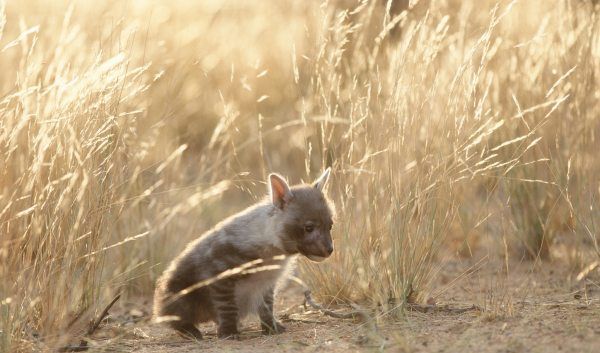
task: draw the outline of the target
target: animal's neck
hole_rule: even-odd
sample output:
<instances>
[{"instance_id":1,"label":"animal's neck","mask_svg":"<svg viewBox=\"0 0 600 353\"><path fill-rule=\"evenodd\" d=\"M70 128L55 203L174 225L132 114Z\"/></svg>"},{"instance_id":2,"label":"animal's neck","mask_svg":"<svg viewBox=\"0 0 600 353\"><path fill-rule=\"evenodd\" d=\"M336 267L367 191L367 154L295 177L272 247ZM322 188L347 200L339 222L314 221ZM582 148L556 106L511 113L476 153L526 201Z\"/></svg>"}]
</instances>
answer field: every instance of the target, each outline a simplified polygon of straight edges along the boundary
<instances>
[{"instance_id":1,"label":"animal's neck","mask_svg":"<svg viewBox=\"0 0 600 353\"><path fill-rule=\"evenodd\" d=\"M261 205L245 215L247 219L248 234L242 238L248 247L255 249L262 258L272 258L273 256L286 255L281 239L281 233L283 230L283 225L281 221L281 211L269 203Z\"/></svg>"}]
</instances>

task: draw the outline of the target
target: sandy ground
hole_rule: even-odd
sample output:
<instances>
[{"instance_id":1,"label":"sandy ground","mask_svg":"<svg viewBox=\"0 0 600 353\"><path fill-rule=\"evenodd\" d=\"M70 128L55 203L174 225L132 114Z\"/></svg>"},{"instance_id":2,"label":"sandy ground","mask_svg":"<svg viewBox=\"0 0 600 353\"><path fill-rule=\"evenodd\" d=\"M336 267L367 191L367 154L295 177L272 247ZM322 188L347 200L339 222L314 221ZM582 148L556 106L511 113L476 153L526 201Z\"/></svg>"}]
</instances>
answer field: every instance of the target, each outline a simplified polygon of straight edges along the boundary
<instances>
[{"instance_id":1,"label":"sandy ground","mask_svg":"<svg viewBox=\"0 0 600 353\"><path fill-rule=\"evenodd\" d=\"M293 288L286 290L277 303L277 310L288 332L275 336L261 336L257 323L247 322L240 341L220 340L216 338L214 325L208 324L201 327L206 339L199 342L186 341L169 330L149 323L150 298L130 303L121 303L95 337L96 348L90 351L160 353L191 352L380 352L600 352L600 276L596 273L580 283L558 264L544 264L535 269L531 263L511 264L508 271L496 272L503 264L491 264L484 259L480 261L471 260L445 263L432 292L437 298L436 306L427 311L408 311L403 318L392 320L380 318L375 325L350 319L335 319L304 307L302 292ZM469 307L474 305L482 309L459 312L452 309Z\"/></svg>"}]
</instances>

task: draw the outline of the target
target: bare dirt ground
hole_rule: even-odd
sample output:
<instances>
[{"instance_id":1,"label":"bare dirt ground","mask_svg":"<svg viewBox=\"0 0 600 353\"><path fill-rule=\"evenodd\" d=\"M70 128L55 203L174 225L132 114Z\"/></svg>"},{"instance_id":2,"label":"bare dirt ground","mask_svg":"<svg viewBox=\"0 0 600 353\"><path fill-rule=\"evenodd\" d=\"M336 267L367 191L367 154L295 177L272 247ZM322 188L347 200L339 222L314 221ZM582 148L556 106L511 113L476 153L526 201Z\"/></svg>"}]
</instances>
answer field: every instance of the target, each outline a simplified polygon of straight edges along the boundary
<instances>
[{"instance_id":1,"label":"bare dirt ground","mask_svg":"<svg viewBox=\"0 0 600 353\"><path fill-rule=\"evenodd\" d=\"M455 261L444 263L431 294L437 297L435 307L419 311L409 310L404 317L393 320L381 318L375 324L329 317L303 306L303 295L299 289L292 287L286 290L277 303L277 310L288 331L278 336L261 336L257 322L247 321L240 341L220 340L216 338L214 325L208 324L201 327L206 339L200 342L186 341L169 330L149 323L150 299L134 302L123 302L116 308L108 323L97 332L94 351L159 353L184 352L362 352L366 351L409 352L600 352L600 277L597 273L578 283L559 263L536 266L530 262L510 265L508 270L497 271L503 264L491 264L484 258L479 260ZM474 305L481 309L461 312L452 309L469 307Z\"/></svg>"}]
</instances>

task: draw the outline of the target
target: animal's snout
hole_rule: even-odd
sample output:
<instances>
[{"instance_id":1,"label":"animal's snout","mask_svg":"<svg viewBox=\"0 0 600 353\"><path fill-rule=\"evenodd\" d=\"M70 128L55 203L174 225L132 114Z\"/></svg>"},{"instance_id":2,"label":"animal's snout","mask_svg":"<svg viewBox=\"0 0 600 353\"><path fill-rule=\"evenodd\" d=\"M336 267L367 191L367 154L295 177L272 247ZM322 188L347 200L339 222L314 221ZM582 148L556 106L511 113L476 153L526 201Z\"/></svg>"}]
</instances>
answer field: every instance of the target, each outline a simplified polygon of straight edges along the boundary
<instances>
[{"instance_id":1,"label":"animal's snout","mask_svg":"<svg viewBox=\"0 0 600 353\"><path fill-rule=\"evenodd\" d=\"M330 239L322 239L319 243L318 248L319 256L328 257L332 254L334 250L333 241Z\"/></svg>"}]
</instances>

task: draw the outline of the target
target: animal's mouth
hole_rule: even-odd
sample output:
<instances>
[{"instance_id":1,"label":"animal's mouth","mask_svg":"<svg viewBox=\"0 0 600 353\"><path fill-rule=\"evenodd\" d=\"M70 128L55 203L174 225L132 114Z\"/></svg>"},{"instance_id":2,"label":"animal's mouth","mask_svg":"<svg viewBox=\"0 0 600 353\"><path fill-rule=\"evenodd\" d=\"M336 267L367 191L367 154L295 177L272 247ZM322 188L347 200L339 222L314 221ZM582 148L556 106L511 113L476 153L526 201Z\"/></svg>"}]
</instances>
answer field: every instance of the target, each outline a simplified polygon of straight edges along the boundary
<instances>
[{"instance_id":1,"label":"animal's mouth","mask_svg":"<svg viewBox=\"0 0 600 353\"><path fill-rule=\"evenodd\" d=\"M305 255L306 257L312 261L316 262L320 262L324 261L327 257L314 255Z\"/></svg>"},{"instance_id":2,"label":"animal's mouth","mask_svg":"<svg viewBox=\"0 0 600 353\"><path fill-rule=\"evenodd\" d=\"M311 244L308 246L304 246L303 247L301 243L299 247L299 252L306 257L312 261L317 262L321 262L328 258L333 252L333 246L330 244L329 246L325 245L315 244Z\"/></svg>"}]
</instances>

